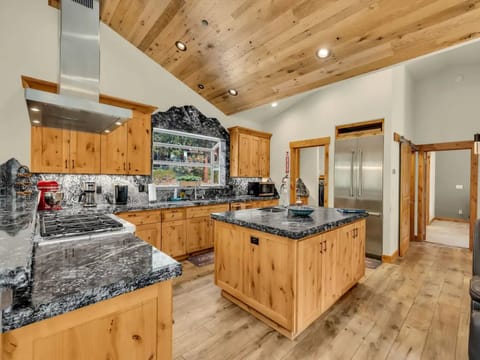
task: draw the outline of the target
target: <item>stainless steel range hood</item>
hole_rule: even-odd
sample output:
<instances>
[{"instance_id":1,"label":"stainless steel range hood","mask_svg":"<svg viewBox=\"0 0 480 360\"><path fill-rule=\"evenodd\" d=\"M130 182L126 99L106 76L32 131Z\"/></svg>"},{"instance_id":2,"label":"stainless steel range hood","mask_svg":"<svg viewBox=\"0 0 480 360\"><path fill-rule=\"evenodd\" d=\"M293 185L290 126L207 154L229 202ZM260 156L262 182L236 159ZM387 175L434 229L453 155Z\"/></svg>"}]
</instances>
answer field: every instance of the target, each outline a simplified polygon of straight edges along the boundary
<instances>
[{"instance_id":1,"label":"stainless steel range hood","mask_svg":"<svg viewBox=\"0 0 480 360\"><path fill-rule=\"evenodd\" d=\"M99 133L111 131L132 117L132 110L99 103L99 85L100 63L99 34L99 0L61 0L60 60L59 92L58 94L27 88L25 90L25 96L32 125L37 125L81 131Z\"/></svg>"}]
</instances>

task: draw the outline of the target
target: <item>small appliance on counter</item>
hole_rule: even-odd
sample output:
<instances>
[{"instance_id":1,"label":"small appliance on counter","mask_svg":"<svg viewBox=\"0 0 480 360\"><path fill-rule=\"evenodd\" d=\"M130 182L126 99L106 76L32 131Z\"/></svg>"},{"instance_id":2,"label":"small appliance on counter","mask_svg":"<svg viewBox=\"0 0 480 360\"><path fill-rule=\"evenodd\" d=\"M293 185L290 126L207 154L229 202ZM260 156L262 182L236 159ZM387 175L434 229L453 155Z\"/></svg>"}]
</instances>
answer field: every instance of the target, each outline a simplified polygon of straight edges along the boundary
<instances>
[{"instance_id":1,"label":"small appliance on counter","mask_svg":"<svg viewBox=\"0 0 480 360\"><path fill-rule=\"evenodd\" d=\"M82 192L79 199L79 203L80 201L84 207L95 207L97 206L95 198L96 186L95 182L93 181L85 181L83 184L82 188Z\"/></svg>"},{"instance_id":2,"label":"small appliance on counter","mask_svg":"<svg viewBox=\"0 0 480 360\"><path fill-rule=\"evenodd\" d=\"M115 204L122 205L126 205L128 201L128 185L115 185Z\"/></svg>"},{"instance_id":3,"label":"small appliance on counter","mask_svg":"<svg viewBox=\"0 0 480 360\"><path fill-rule=\"evenodd\" d=\"M40 192L40 198L38 206L38 210L60 210L63 208L59 205L64 198L64 193L60 191L60 187L57 181L39 181L37 184L37 188Z\"/></svg>"},{"instance_id":4,"label":"small appliance on counter","mask_svg":"<svg viewBox=\"0 0 480 360\"><path fill-rule=\"evenodd\" d=\"M259 197L263 197L274 196L275 194L275 185L271 179L262 179L262 181L258 182L248 182L248 195Z\"/></svg>"}]
</instances>

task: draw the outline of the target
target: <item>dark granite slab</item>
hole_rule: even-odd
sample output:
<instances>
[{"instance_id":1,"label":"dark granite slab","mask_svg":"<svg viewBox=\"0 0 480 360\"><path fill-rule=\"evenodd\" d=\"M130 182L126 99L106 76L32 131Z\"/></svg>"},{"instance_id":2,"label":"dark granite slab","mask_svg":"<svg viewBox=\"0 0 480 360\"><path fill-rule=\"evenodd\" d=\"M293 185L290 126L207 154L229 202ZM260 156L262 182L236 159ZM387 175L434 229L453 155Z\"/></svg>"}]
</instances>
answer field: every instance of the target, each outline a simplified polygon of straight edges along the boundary
<instances>
[{"instance_id":1,"label":"dark granite slab","mask_svg":"<svg viewBox=\"0 0 480 360\"><path fill-rule=\"evenodd\" d=\"M45 319L58 315L163 281L182 275L182 269L180 264L163 253L129 233L105 233L105 235L85 240L54 242L46 241L34 247L32 270L31 278L27 287L15 291L12 309L3 312L2 321L2 332L8 331Z\"/></svg>"},{"instance_id":2,"label":"dark granite slab","mask_svg":"<svg viewBox=\"0 0 480 360\"><path fill-rule=\"evenodd\" d=\"M232 212L215 213L211 215L212 219L268 233L279 236L296 240L324 232L346 224L350 223L367 216L366 214L342 214L333 208L326 208L314 207L314 211L309 217L303 217L293 216L290 212L286 210L279 212L267 212L256 209L241 210Z\"/></svg>"}]
</instances>

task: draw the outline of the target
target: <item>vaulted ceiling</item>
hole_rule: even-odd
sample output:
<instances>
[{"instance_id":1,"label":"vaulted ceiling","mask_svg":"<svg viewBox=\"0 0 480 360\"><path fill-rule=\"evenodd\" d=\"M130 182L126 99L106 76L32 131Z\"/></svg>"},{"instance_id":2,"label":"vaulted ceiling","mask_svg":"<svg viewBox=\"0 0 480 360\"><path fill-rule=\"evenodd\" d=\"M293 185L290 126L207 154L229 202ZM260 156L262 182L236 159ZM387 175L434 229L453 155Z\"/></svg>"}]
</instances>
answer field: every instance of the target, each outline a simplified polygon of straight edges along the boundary
<instances>
[{"instance_id":1,"label":"vaulted ceiling","mask_svg":"<svg viewBox=\"0 0 480 360\"><path fill-rule=\"evenodd\" d=\"M101 0L101 20L155 61L226 114L231 114L390 65L466 41L480 36L480 0L230 0ZM323 60L314 55L320 46L331 49L331 56ZM187 50L183 52L174 46L177 40L186 44ZM227 93L227 89L237 89L238 95L233 97ZM58 6L59 0L48 0L51 5Z\"/></svg>"}]
</instances>

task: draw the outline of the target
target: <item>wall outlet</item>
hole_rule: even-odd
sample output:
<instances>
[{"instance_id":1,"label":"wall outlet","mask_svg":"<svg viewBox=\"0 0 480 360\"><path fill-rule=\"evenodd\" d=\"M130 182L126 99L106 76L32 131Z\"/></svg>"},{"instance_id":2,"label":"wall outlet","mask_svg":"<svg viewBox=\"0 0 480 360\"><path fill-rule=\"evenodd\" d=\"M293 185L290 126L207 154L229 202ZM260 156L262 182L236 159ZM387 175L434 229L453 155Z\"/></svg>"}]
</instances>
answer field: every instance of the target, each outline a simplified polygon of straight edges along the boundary
<instances>
[{"instance_id":1,"label":"wall outlet","mask_svg":"<svg viewBox=\"0 0 480 360\"><path fill-rule=\"evenodd\" d=\"M461 209L459 209L458 212L459 215L462 215L463 214L463 210Z\"/></svg>"},{"instance_id":2,"label":"wall outlet","mask_svg":"<svg viewBox=\"0 0 480 360\"><path fill-rule=\"evenodd\" d=\"M456 185L456 189L463 189L463 185Z\"/></svg>"}]
</instances>

